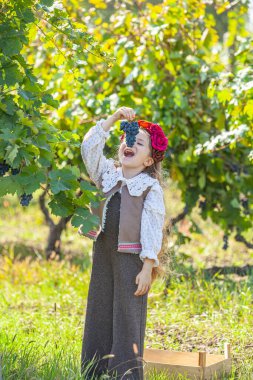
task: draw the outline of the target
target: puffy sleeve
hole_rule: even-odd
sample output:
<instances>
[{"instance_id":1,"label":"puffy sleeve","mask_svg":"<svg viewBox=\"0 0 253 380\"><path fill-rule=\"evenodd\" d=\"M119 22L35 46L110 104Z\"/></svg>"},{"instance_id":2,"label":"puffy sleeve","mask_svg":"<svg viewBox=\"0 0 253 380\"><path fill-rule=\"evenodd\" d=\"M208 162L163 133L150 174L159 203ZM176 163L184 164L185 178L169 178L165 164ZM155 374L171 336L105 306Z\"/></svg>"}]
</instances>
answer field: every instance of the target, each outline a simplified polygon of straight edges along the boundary
<instances>
[{"instance_id":1,"label":"puffy sleeve","mask_svg":"<svg viewBox=\"0 0 253 380\"><path fill-rule=\"evenodd\" d=\"M163 191L159 183L160 182L155 182L145 198L144 203L142 214L141 225L141 238L142 250L140 254L140 259L144 262L145 258L155 259L154 267L158 267L159 263L157 256L161 249L162 243L162 231L165 219L165 206L164 202Z\"/></svg>"},{"instance_id":2,"label":"puffy sleeve","mask_svg":"<svg viewBox=\"0 0 253 380\"><path fill-rule=\"evenodd\" d=\"M108 159L104 156L103 151L105 144L106 139L110 136L110 131L105 131L102 126L105 119L100 119L95 126L91 127L87 133L84 136L81 146L81 155L86 168L91 180L95 182L96 185L99 189L101 186L99 180L100 176L106 171L109 164L111 167L111 159Z\"/></svg>"}]
</instances>

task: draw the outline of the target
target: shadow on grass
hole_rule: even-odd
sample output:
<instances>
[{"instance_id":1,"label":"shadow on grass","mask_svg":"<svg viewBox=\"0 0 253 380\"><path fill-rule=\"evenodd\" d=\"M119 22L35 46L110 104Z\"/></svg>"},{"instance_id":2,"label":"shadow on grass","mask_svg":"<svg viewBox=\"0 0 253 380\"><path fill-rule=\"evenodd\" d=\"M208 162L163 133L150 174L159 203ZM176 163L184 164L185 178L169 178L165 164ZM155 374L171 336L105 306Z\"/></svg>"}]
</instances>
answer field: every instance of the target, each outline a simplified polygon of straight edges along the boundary
<instances>
[{"instance_id":1,"label":"shadow on grass","mask_svg":"<svg viewBox=\"0 0 253 380\"><path fill-rule=\"evenodd\" d=\"M171 270L169 274L165 280L165 288L172 288L176 286L176 283L188 282L191 283L194 289L194 283L196 279L200 279L205 282L210 282L215 280L218 285L220 281L236 285L239 282L243 283L244 281L253 290L253 265L235 266L236 265L222 266L214 266L207 268L194 268L193 265L186 261L183 256L176 257L173 254L172 261Z\"/></svg>"},{"instance_id":2,"label":"shadow on grass","mask_svg":"<svg viewBox=\"0 0 253 380\"><path fill-rule=\"evenodd\" d=\"M0 244L0 255L5 255L11 258L11 259L21 261L29 257L31 260L47 260L45 250L42 246L36 245L35 244L31 245L22 242L16 241L7 241ZM81 271L85 271L91 264L91 260L89 256L80 252L77 253L69 250L62 250L62 256L60 257L56 255L48 260L63 261L67 261L71 264L76 265Z\"/></svg>"},{"instance_id":3,"label":"shadow on grass","mask_svg":"<svg viewBox=\"0 0 253 380\"><path fill-rule=\"evenodd\" d=\"M180 256L178 257L173 257L173 270L169 274L165 282L168 288L172 279L175 278L181 282L194 278L197 275L207 281L212 279L224 275L234 274L241 277L246 276L253 277L253 265L235 266L234 265L228 266L213 266L209 268L202 269L198 268L196 269L190 264L184 262ZM28 257L35 260L38 259L46 260L46 256L44 248L38 245L31 245L17 241L7 241L0 244L0 255L11 255L13 259L22 261L24 259ZM62 250L61 256L54 255L48 260L67 261L77 266L80 270L85 271L91 264L91 260L89 256L80 252L76 252L69 250Z\"/></svg>"}]
</instances>

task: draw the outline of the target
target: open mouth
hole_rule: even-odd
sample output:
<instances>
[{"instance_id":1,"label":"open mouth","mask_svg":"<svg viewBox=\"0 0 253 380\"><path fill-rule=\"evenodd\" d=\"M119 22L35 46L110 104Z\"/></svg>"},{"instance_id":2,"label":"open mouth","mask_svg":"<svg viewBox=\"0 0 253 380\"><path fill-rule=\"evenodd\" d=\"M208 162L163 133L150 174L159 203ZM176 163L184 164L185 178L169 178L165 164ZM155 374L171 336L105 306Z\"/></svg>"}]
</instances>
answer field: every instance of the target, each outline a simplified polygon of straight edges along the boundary
<instances>
[{"instance_id":1,"label":"open mouth","mask_svg":"<svg viewBox=\"0 0 253 380\"><path fill-rule=\"evenodd\" d=\"M126 148L124 151L124 156L127 157L133 157L134 155L133 151L129 150L131 149Z\"/></svg>"}]
</instances>

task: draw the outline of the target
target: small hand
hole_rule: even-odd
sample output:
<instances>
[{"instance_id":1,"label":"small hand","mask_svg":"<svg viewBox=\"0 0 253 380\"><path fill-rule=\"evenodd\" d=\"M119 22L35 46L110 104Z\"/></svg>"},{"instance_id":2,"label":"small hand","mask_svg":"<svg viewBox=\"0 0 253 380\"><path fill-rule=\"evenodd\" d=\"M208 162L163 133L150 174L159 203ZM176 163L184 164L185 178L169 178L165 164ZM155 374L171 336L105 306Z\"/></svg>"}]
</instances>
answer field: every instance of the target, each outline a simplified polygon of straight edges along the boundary
<instances>
[{"instance_id":1,"label":"small hand","mask_svg":"<svg viewBox=\"0 0 253 380\"><path fill-rule=\"evenodd\" d=\"M115 119L120 120L126 119L130 121L134 120L135 116L136 118L136 114L135 112L132 108L123 106L124 107L120 107L113 115Z\"/></svg>"},{"instance_id":2,"label":"small hand","mask_svg":"<svg viewBox=\"0 0 253 380\"><path fill-rule=\"evenodd\" d=\"M139 296L139 295L143 295L150 290L151 284L151 273L150 271L142 270L136 277L136 284L138 284L138 287L134 295Z\"/></svg>"}]
</instances>

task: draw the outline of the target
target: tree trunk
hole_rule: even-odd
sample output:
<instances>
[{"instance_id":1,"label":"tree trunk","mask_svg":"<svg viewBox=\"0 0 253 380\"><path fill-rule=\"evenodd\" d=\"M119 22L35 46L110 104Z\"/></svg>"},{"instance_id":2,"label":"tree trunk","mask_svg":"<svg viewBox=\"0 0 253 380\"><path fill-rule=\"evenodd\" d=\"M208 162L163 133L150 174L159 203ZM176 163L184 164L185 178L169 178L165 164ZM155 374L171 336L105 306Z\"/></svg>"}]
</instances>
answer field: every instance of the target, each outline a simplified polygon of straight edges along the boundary
<instances>
[{"instance_id":1,"label":"tree trunk","mask_svg":"<svg viewBox=\"0 0 253 380\"><path fill-rule=\"evenodd\" d=\"M46 223L49 227L49 232L47 240L46 253L46 258L48 259L52 259L56 257L62 258L61 249L61 235L64 229L66 229L66 226L69 220L71 219L72 215L60 219L60 221L56 224L55 224L50 216L48 208L46 206L45 201L45 197L47 189L45 189L39 198L39 202L41 210L44 214Z\"/></svg>"},{"instance_id":2,"label":"tree trunk","mask_svg":"<svg viewBox=\"0 0 253 380\"><path fill-rule=\"evenodd\" d=\"M61 218L60 222L58 224L50 225L49 232L47 240L46 253L46 257L47 259L54 258L59 255L59 258L62 258L61 249L61 235L63 231L66 227L67 221L66 223L66 218Z\"/></svg>"}]
</instances>

